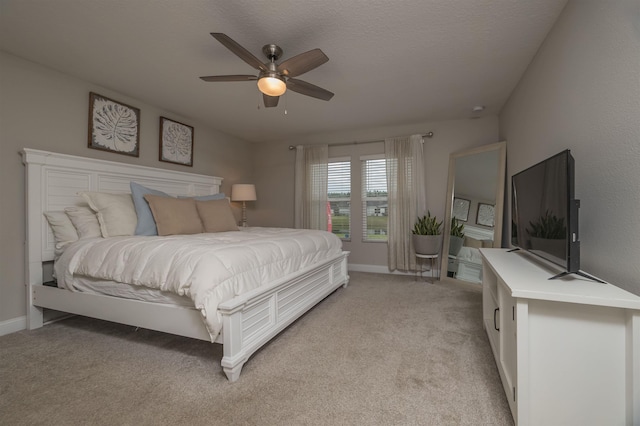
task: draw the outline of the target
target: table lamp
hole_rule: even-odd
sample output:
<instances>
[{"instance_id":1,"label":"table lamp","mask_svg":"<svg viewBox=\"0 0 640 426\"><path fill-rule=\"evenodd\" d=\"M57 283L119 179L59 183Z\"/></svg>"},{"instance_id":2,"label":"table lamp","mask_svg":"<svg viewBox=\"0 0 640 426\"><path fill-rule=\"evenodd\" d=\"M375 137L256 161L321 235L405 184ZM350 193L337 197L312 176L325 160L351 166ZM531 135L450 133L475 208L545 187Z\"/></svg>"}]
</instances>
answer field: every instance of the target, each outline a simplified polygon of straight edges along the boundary
<instances>
[{"instance_id":1,"label":"table lamp","mask_svg":"<svg viewBox=\"0 0 640 426\"><path fill-rule=\"evenodd\" d=\"M247 226L246 212L246 201L256 201L256 196L255 185L251 184L233 184L231 191L231 201L242 201L242 226L245 227Z\"/></svg>"}]
</instances>

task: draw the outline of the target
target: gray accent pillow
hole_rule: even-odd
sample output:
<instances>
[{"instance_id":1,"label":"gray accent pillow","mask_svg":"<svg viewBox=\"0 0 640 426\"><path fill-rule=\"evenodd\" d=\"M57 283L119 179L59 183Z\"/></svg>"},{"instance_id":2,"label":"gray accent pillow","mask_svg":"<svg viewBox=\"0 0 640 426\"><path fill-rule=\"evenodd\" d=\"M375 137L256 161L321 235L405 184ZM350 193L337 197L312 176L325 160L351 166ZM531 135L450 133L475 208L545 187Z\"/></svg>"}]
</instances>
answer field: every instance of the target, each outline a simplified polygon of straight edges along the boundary
<instances>
[{"instance_id":1,"label":"gray accent pillow","mask_svg":"<svg viewBox=\"0 0 640 426\"><path fill-rule=\"evenodd\" d=\"M226 194L222 193L218 193L216 194L190 197L188 196L179 196L179 198L192 198L196 200L197 201L206 201L224 199Z\"/></svg>"},{"instance_id":2,"label":"gray accent pillow","mask_svg":"<svg viewBox=\"0 0 640 426\"><path fill-rule=\"evenodd\" d=\"M156 223L148 203L143 197L148 194L169 197L170 195L158 190L151 189L132 181L130 184L131 192L137 217L137 224L135 230L135 235L153 236L158 235Z\"/></svg>"}]
</instances>

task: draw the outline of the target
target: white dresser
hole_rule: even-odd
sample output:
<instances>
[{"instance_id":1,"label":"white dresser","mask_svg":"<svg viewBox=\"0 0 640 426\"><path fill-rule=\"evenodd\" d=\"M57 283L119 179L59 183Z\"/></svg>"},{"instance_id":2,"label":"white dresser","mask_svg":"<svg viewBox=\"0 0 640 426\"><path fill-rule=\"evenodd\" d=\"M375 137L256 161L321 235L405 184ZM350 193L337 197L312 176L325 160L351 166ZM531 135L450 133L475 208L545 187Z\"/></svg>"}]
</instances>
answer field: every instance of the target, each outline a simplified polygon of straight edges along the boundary
<instances>
[{"instance_id":1,"label":"white dresser","mask_svg":"<svg viewBox=\"0 0 640 426\"><path fill-rule=\"evenodd\" d=\"M509 252L504 249L481 249L483 260L483 321L516 425L640 425L640 298L613 285L598 283L575 275L553 280L547 279L560 271L531 255L523 252Z\"/></svg>"}]
</instances>

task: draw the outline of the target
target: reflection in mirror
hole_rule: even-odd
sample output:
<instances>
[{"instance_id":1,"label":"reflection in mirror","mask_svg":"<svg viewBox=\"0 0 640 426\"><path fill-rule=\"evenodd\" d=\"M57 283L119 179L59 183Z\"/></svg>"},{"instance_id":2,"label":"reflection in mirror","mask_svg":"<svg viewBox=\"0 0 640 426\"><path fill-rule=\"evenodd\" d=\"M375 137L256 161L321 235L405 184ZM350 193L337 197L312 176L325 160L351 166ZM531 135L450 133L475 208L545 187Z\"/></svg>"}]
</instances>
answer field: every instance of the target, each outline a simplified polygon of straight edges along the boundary
<instances>
[{"instance_id":1,"label":"reflection in mirror","mask_svg":"<svg viewBox=\"0 0 640 426\"><path fill-rule=\"evenodd\" d=\"M501 247L504 192L505 188L506 156L506 142L492 144L455 153L450 155L447 199L441 272L442 280L459 280L476 283L480 283L482 279L482 264L479 248L494 247Z\"/></svg>"}]
</instances>

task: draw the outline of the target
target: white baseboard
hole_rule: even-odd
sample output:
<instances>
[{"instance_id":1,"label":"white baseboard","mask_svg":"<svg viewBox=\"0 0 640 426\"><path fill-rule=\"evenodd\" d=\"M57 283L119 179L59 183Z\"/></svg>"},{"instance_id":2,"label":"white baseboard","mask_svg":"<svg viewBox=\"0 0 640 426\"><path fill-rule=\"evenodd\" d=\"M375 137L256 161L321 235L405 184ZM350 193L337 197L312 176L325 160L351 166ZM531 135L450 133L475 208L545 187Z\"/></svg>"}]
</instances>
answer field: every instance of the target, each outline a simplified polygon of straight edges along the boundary
<instances>
[{"instance_id":1,"label":"white baseboard","mask_svg":"<svg viewBox=\"0 0 640 426\"><path fill-rule=\"evenodd\" d=\"M398 270L391 272L386 265L374 265L358 264L354 264L348 263L348 271L360 272L364 272L384 274L403 275L407 275L414 276L420 273L419 272L405 271L398 271ZM429 271L429 269L425 269L425 271Z\"/></svg>"},{"instance_id":2,"label":"white baseboard","mask_svg":"<svg viewBox=\"0 0 640 426\"><path fill-rule=\"evenodd\" d=\"M0 322L0 336L9 334L26 329L27 325L27 317L25 316L15 318Z\"/></svg>"}]
</instances>

